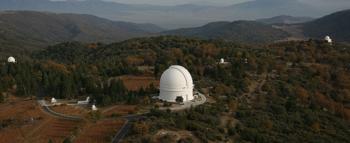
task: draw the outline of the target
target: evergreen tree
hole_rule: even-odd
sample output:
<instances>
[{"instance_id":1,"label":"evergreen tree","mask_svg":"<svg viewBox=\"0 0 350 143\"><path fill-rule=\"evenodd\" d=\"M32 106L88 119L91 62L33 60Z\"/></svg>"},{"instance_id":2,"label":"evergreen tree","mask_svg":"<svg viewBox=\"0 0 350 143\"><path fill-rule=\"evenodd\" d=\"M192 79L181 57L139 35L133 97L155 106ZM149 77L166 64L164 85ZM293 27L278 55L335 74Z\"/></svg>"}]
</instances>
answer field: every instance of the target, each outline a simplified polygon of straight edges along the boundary
<instances>
[{"instance_id":1,"label":"evergreen tree","mask_svg":"<svg viewBox=\"0 0 350 143\"><path fill-rule=\"evenodd\" d=\"M0 103L3 103L5 100L5 98L0 89Z\"/></svg>"},{"instance_id":2,"label":"evergreen tree","mask_svg":"<svg viewBox=\"0 0 350 143\"><path fill-rule=\"evenodd\" d=\"M71 139L68 137L64 139L63 143L72 143Z\"/></svg>"}]
</instances>

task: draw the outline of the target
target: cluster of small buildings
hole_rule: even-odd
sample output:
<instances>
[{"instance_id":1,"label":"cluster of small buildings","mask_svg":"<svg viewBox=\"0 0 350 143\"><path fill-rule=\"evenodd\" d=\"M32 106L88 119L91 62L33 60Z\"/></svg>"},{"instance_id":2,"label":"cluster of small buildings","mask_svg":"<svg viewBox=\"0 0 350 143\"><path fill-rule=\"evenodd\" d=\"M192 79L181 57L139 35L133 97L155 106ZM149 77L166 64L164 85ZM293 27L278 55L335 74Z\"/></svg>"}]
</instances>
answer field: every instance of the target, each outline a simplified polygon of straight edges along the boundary
<instances>
[{"instance_id":1,"label":"cluster of small buildings","mask_svg":"<svg viewBox=\"0 0 350 143\"><path fill-rule=\"evenodd\" d=\"M224 60L226 59L222 58L221 58L219 62L217 63L221 65L226 65L231 63ZM245 64L248 64L249 62L248 63L248 58L244 58L243 60L242 58L242 62Z\"/></svg>"},{"instance_id":2,"label":"cluster of small buildings","mask_svg":"<svg viewBox=\"0 0 350 143\"><path fill-rule=\"evenodd\" d=\"M226 62L224 58L221 58L219 64L220 64L224 65L229 63L230 62Z\"/></svg>"},{"instance_id":3,"label":"cluster of small buildings","mask_svg":"<svg viewBox=\"0 0 350 143\"><path fill-rule=\"evenodd\" d=\"M77 101L77 103L75 104L71 104L74 105L88 105L90 102L90 97L87 97L86 100L81 101ZM51 98L51 105L55 105L53 106L57 105L61 105L62 104L58 102L57 99L53 98ZM98 109L95 105L94 103L91 108L93 112L94 111L97 111Z\"/></svg>"}]
</instances>

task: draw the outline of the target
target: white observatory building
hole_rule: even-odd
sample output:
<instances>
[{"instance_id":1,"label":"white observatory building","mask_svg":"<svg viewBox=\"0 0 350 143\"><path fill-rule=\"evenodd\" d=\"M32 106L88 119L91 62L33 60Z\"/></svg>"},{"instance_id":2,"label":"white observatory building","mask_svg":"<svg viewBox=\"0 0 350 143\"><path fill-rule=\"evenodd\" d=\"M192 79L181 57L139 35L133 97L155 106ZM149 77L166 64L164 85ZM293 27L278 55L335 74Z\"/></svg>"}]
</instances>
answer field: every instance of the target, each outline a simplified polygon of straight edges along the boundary
<instances>
[{"instance_id":1,"label":"white observatory building","mask_svg":"<svg viewBox=\"0 0 350 143\"><path fill-rule=\"evenodd\" d=\"M52 98L51 101L51 103L55 104L56 102L57 104L57 100L54 98Z\"/></svg>"},{"instance_id":2,"label":"white observatory building","mask_svg":"<svg viewBox=\"0 0 350 143\"><path fill-rule=\"evenodd\" d=\"M221 65L229 64L229 62L226 62L224 58L221 58L218 64L223 64Z\"/></svg>"},{"instance_id":3,"label":"white observatory building","mask_svg":"<svg viewBox=\"0 0 350 143\"><path fill-rule=\"evenodd\" d=\"M97 111L99 109L94 105L92 105L92 111Z\"/></svg>"},{"instance_id":4,"label":"white observatory building","mask_svg":"<svg viewBox=\"0 0 350 143\"><path fill-rule=\"evenodd\" d=\"M220 64L224 64L225 62L225 61L222 57L220 60Z\"/></svg>"},{"instance_id":5,"label":"white observatory building","mask_svg":"<svg viewBox=\"0 0 350 143\"><path fill-rule=\"evenodd\" d=\"M80 105L84 105L89 104L90 100L90 97L87 97L86 100L82 101L78 101L77 104Z\"/></svg>"},{"instance_id":6,"label":"white observatory building","mask_svg":"<svg viewBox=\"0 0 350 143\"><path fill-rule=\"evenodd\" d=\"M183 102L187 102L192 100L194 99L193 92L194 85L193 82L192 77L188 70L181 66L176 65L169 67L162 75L160 81L160 94L158 98L161 100L169 102L176 102L176 98L181 97L183 98Z\"/></svg>"},{"instance_id":7,"label":"white observatory building","mask_svg":"<svg viewBox=\"0 0 350 143\"><path fill-rule=\"evenodd\" d=\"M15 58L11 56L11 57L8 58L8 63L16 63L16 62Z\"/></svg>"},{"instance_id":8,"label":"white observatory building","mask_svg":"<svg viewBox=\"0 0 350 143\"><path fill-rule=\"evenodd\" d=\"M333 40L329 37L331 36L326 36L324 39L325 41L331 44L332 44Z\"/></svg>"}]
</instances>

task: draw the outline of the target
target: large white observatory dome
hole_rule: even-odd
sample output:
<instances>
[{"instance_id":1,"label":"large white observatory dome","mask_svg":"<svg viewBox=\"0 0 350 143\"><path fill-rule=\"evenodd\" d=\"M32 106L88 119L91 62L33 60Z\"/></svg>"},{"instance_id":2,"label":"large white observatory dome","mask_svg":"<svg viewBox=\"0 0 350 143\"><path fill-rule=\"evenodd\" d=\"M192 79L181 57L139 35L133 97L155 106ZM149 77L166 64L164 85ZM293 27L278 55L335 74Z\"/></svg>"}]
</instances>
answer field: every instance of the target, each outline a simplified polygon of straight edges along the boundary
<instances>
[{"instance_id":1,"label":"large white observatory dome","mask_svg":"<svg viewBox=\"0 0 350 143\"><path fill-rule=\"evenodd\" d=\"M182 97L183 98L183 102L186 102L194 99L193 92L194 84L193 86L193 81L191 75L187 69L181 66L175 65L170 67L162 74L160 81L160 92L159 99L169 102L176 102L176 98L178 97Z\"/></svg>"},{"instance_id":2,"label":"large white observatory dome","mask_svg":"<svg viewBox=\"0 0 350 143\"><path fill-rule=\"evenodd\" d=\"M11 57L8 58L8 62L11 63L15 63L16 62L15 58L11 56Z\"/></svg>"}]
</instances>

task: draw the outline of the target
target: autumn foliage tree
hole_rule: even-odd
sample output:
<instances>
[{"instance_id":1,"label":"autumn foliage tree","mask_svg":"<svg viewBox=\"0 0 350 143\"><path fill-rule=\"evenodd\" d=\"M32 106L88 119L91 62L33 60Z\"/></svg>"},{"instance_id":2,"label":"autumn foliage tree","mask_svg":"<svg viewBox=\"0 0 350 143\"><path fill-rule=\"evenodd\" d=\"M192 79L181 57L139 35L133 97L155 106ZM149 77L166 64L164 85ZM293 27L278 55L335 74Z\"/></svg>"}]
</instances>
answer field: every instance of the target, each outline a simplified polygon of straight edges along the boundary
<instances>
[{"instance_id":1,"label":"autumn foliage tree","mask_svg":"<svg viewBox=\"0 0 350 143\"><path fill-rule=\"evenodd\" d=\"M138 122L133 125L133 130L135 133L143 135L148 134L150 127L146 124L148 123L142 122Z\"/></svg>"},{"instance_id":2,"label":"autumn foliage tree","mask_svg":"<svg viewBox=\"0 0 350 143\"><path fill-rule=\"evenodd\" d=\"M296 89L296 94L301 103L305 104L309 104L309 95L307 90L302 87L298 86Z\"/></svg>"}]
</instances>

